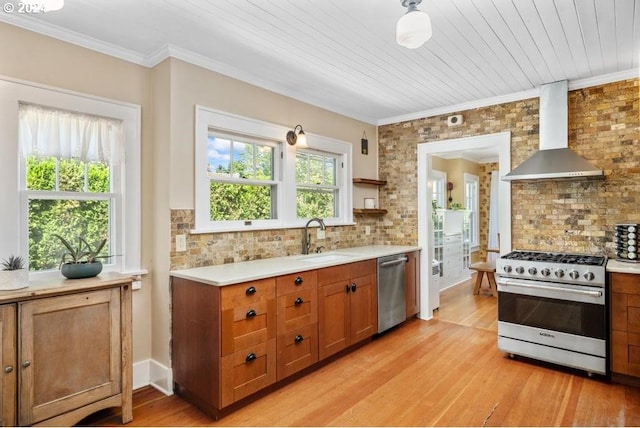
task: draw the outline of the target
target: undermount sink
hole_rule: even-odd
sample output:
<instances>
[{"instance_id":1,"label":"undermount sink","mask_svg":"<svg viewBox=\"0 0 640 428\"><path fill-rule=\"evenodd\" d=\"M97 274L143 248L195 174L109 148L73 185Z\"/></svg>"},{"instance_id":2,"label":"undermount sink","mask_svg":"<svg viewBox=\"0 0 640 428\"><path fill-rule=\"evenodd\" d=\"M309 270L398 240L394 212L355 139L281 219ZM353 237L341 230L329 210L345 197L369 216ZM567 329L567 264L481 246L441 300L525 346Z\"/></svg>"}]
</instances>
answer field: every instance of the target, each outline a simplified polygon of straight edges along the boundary
<instances>
[{"instance_id":1,"label":"undermount sink","mask_svg":"<svg viewBox=\"0 0 640 428\"><path fill-rule=\"evenodd\" d=\"M354 257L354 255L337 253L330 254L322 254L310 255L303 257L299 259L300 261L320 263L336 261L340 261Z\"/></svg>"}]
</instances>

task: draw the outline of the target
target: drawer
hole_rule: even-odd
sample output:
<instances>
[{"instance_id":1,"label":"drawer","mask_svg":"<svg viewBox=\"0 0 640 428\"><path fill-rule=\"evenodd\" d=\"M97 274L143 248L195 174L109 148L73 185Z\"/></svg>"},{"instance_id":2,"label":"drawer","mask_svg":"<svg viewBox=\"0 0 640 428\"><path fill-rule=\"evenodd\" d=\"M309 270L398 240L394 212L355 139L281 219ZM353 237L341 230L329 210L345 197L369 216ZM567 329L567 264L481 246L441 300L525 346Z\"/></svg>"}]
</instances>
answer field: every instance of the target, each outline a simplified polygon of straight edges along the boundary
<instances>
[{"instance_id":1,"label":"drawer","mask_svg":"<svg viewBox=\"0 0 640 428\"><path fill-rule=\"evenodd\" d=\"M463 256L463 252L461 250L457 250L457 251L446 252L445 250L443 257L443 258L445 261L449 259L452 259L461 260Z\"/></svg>"},{"instance_id":2,"label":"drawer","mask_svg":"<svg viewBox=\"0 0 640 428\"><path fill-rule=\"evenodd\" d=\"M313 270L311 271L307 271L294 274L280 276L276 278L276 289L277 296L281 296L303 290L313 289L317 288L318 278L317 270Z\"/></svg>"},{"instance_id":3,"label":"drawer","mask_svg":"<svg viewBox=\"0 0 640 428\"><path fill-rule=\"evenodd\" d=\"M445 259L442 264L446 267L457 267L462 268L462 256L461 257Z\"/></svg>"},{"instance_id":4,"label":"drawer","mask_svg":"<svg viewBox=\"0 0 640 428\"><path fill-rule=\"evenodd\" d=\"M308 325L317 323L318 315L318 307L317 288L307 290L303 290L283 296L278 297L277 302L277 333L280 334L294 330Z\"/></svg>"},{"instance_id":5,"label":"drawer","mask_svg":"<svg viewBox=\"0 0 640 428\"><path fill-rule=\"evenodd\" d=\"M275 299L275 278L269 278L264 280L252 281L235 285L221 287L221 306L222 310L228 309L270 299Z\"/></svg>"},{"instance_id":6,"label":"drawer","mask_svg":"<svg viewBox=\"0 0 640 428\"><path fill-rule=\"evenodd\" d=\"M318 272L318 285L324 285L344 281L348 282L350 278L350 264L345 264L319 269Z\"/></svg>"},{"instance_id":7,"label":"drawer","mask_svg":"<svg viewBox=\"0 0 640 428\"><path fill-rule=\"evenodd\" d=\"M371 259L369 260L363 261L349 264L350 270L350 279L362 277L370 275L375 275L377 272L377 259Z\"/></svg>"},{"instance_id":8,"label":"drawer","mask_svg":"<svg viewBox=\"0 0 640 428\"><path fill-rule=\"evenodd\" d=\"M460 243L461 245L462 241L462 235L458 234L454 235L445 235L444 240L445 247L448 244Z\"/></svg>"},{"instance_id":9,"label":"drawer","mask_svg":"<svg viewBox=\"0 0 640 428\"><path fill-rule=\"evenodd\" d=\"M265 342L276 337L276 299L259 301L236 307L227 309L221 312L221 355L227 355L242 349Z\"/></svg>"},{"instance_id":10,"label":"drawer","mask_svg":"<svg viewBox=\"0 0 640 428\"><path fill-rule=\"evenodd\" d=\"M631 294L640 295L640 275L635 274L621 273L610 273L611 287L611 291L615 292Z\"/></svg>"},{"instance_id":11,"label":"drawer","mask_svg":"<svg viewBox=\"0 0 640 428\"><path fill-rule=\"evenodd\" d=\"M277 379L280 380L310 366L318 361L318 328L317 324L313 324L278 336L277 343Z\"/></svg>"},{"instance_id":12,"label":"drawer","mask_svg":"<svg viewBox=\"0 0 640 428\"><path fill-rule=\"evenodd\" d=\"M276 363L276 338L223 357L221 361L219 377L221 384L221 407L225 407L270 385L276 381L277 370Z\"/></svg>"}]
</instances>

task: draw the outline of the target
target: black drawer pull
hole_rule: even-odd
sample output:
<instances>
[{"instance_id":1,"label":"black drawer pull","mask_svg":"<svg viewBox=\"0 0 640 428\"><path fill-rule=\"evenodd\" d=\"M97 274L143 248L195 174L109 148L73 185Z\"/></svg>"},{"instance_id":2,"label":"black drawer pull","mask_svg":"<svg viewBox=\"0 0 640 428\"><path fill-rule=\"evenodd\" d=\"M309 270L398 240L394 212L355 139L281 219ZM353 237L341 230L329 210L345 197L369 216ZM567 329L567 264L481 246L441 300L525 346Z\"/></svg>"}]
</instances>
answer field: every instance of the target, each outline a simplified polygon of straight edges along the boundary
<instances>
[{"instance_id":1,"label":"black drawer pull","mask_svg":"<svg viewBox=\"0 0 640 428\"><path fill-rule=\"evenodd\" d=\"M351 287L351 291L354 292L356 291L356 283L352 283Z\"/></svg>"},{"instance_id":2,"label":"black drawer pull","mask_svg":"<svg viewBox=\"0 0 640 428\"><path fill-rule=\"evenodd\" d=\"M255 294L257 290L256 289L256 288L252 286L248 288L247 288L245 292L246 295L249 296Z\"/></svg>"},{"instance_id":3,"label":"black drawer pull","mask_svg":"<svg viewBox=\"0 0 640 428\"><path fill-rule=\"evenodd\" d=\"M348 294L350 291L350 287L348 283L346 286L346 293Z\"/></svg>"},{"instance_id":4,"label":"black drawer pull","mask_svg":"<svg viewBox=\"0 0 640 428\"><path fill-rule=\"evenodd\" d=\"M299 297L295 299L294 304L297 306L301 305L304 302L302 298L300 297Z\"/></svg>"},{"instance_id":5,"label":"black drawer pull","mask_svg":"<svg viewBox=\"0 0 640 428\"><path fill-rule=\"evenodd\" d=\"M296 277L294 281L295 285L301 285L303 283L303 279L299 276L297 277Z\"/></svg>"},{"instance_id":6,"label":"black drawer pull","mask_svg":"<svg viewBox=\"0 0 640 428\"><path fill-rule=\"evenodd\" d=\"M250 362L256 360L257 357L255 353L251 353L247 355L245 359L245 362L249 363Z\"/></svg>"},{"instance_id":7,"label":"black drawer pull","mask_svg":"<svg viewBox=\"0 0 640 428\"><path fill-rule=\"evenodd\" d=\"M296 335L294 341L296 342L294 343L299 343L303 341L304 339L302 335Z\"/></svg>"},{"instance_id":8,"label":"black drawer pull","mask_svg":"<svg viewBox=\"0 0 640 428\"><path fill-rule=\"evenodd\" d=\"M246 318L251 318L256 316L257 314L255 310L253 308L246 313Z\"/></svg>"}]
</instances>

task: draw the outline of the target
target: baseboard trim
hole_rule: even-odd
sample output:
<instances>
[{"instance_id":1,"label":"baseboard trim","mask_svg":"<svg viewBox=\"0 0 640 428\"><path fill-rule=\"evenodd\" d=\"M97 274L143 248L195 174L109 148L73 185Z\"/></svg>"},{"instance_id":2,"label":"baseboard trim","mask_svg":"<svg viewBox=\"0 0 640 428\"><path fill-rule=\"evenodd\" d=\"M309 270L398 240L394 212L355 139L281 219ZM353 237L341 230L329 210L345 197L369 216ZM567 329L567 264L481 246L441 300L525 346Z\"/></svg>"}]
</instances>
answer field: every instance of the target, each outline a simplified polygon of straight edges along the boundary
<instances>
[{"instance_id":1,"label":"baseboard trim","mask_svg":"<svg viewBox=\"0 0 640 428\"><path fill-rule=\"evenodd\" d=\"M147 386L151 386L168 396L173 395L173 389L172 370L152 359L148 359L133 364L133 390Z\"/></svg>"}]
</instances>

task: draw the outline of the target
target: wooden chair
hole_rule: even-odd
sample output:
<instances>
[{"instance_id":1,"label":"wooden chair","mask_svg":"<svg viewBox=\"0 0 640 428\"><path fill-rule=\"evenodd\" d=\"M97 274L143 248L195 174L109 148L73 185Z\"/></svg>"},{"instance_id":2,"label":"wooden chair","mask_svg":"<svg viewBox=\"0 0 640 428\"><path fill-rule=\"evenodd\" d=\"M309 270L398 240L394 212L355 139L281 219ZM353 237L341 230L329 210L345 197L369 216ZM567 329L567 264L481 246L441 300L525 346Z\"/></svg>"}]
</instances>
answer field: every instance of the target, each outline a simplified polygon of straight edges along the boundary
<instances>
[{"instance_id":1,"label":"wooden chair","mask_svg":"<svg viewBox=\"0 0 640 428\"><path fill-rule=\"evenodd\" d=\"M477 274L473 290L473 294L479 294L483 278L486 275L489 285L490 290L493 296L497 298L497 286L495 278L496 266L495 260L490 260L489 257L491 253L500 253L500 249L487 248L487 260L484 262L480 262L472 263L469 267L469 269L476 270ZM498 243L500 238L498 233Z\"/></svg>"}]
</instances>

